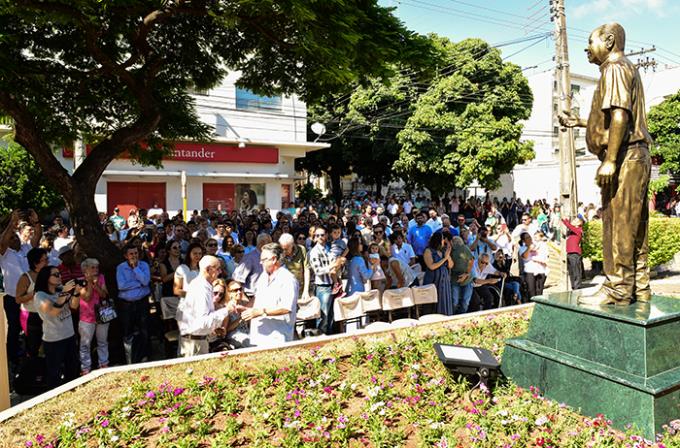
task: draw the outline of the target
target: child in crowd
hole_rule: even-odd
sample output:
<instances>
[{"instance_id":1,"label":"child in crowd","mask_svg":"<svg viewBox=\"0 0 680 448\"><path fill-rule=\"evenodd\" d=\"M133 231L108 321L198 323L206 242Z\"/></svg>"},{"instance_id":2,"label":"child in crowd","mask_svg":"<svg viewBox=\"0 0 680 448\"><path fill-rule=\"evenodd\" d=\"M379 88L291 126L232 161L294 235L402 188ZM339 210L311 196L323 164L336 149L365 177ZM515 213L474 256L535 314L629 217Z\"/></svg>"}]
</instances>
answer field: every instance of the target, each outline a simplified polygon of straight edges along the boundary
<instances>
[{"instance_id":1,"label":"child in crowd","mask_svg":"<svg viewBox=\"0 0 680 448\"><path fill-rule=\"evenodd\" d=\"M342 228L337 224L333 224L329 226L331 238L330 246L331 262L333 262L340 257L346 257L348 251L347 244L342 237ZM331 275L333 286L332 295L341 297L343 296L342 291L343 290L340 273L333 272Z\"/></svg>"}]
</instances>

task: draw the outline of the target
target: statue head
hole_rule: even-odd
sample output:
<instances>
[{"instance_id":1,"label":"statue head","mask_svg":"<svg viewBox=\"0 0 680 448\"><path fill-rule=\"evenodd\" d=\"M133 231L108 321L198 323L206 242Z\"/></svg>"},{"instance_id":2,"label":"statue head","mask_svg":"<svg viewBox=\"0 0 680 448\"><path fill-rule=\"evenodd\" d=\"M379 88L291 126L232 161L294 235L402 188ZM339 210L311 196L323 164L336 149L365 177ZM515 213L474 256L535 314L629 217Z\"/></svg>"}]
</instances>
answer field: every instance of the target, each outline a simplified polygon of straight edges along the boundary
<instances>
[{"instance_id":1,"label":"statue head","mask_svg":"<svg viewBox=\"0 0 680 448\"><path fill-rule=\"evenodd\" d=\"M595 29L590 35L587 48L585 50L588 56L588 61L594 64L600 65L605 62L610 53L615 52L623 52L625 49L625 32L622 26L617 23L614 22L602 25Z\"/></svg>"}]
</instances>

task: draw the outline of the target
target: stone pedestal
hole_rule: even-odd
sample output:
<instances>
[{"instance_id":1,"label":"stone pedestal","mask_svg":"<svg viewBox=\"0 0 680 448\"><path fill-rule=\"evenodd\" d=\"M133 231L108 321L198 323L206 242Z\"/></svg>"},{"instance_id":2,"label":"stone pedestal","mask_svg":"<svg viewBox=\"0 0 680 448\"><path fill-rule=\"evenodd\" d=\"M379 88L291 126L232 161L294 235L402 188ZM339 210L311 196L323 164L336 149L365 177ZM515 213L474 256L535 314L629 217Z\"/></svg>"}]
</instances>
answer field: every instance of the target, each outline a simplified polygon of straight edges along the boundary
<instances>
[{"instance_id":1,"label":"stone pedestal","mask_svg":"<svg viewBox=\"0 0 680 448\"><path fill-rule=\"evenodd\" d=\"M638 303L628 306L586 306L577 304L578 292L567 292L533 298L536 304L528 331L523 337L507 340L501 368L504 374L521 387L536 386L545 397L568 405L585 415L592 416L601 413L613 421L615 427L622 429L628 424L636 425L645 437L653 440L655 434L661 432L662 425L680 417L680 299L654 295L650 303Z\"/></svg>"}]
</instances>

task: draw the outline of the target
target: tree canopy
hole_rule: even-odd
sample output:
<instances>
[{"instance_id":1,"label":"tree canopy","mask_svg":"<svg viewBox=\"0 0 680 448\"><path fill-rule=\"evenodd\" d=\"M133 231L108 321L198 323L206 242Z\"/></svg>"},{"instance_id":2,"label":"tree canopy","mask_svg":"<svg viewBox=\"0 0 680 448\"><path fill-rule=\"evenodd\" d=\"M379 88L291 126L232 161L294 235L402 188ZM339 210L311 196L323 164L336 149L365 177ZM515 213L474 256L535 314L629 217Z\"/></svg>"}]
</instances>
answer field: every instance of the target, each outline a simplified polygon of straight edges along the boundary
<instances>
[{"instance_id":1,"label":"tree canopy","mask_svg":"<svg viewBox=\"0 0 680 448\"><path fill-rule=\"evenodd\" d=\"M527 81L518 66L503 61L500 52L479 39L469 39L456 43L435 35L429 35L431 50L410 67L400 67L387 82L381 79L356 87L349 92L313 105L312 118L327 124L327 137L333 147L304 162L316 170L350 169L364 180L379 185L397 176L440 195L456 187L463 188L477 180L483 188L491 189L499 187L501 174L510 172L516 164L520 164L534 157L532 142L520 142L522 124L518 122L529 117L533 100ZM328 163L318 164L324 157L329 157ZM342 163L333 165L331 156Z\"/></svg>"},{"instance_id":2,"label":"tree canopy","mask_svg":"<svg viewBox=\"0 0 680 448\"><path fill-rule=\"evenodd\" d=\"M482 187L490 190L500 186L500 175L511 171L516 164L520 164L534 157L532 142L520 142L523 125L518 121L529 118L534 97L518 65L503 61L499 50L478 39L468 39L455 43L443 38L432 36L432 41L446 65L439 75L416 100L413 113L398 136L402 149L394 167L397 173L412 180L439 195L455 187L462 188L477 180Z\"/></svg>"},{"instance_id":3,"label":"tree canopy","mask_svg":"<svg viewBox=\"0 0 680 448\"><path fill-rule=\"evenodd\" d=\"M680 92L668 97L661 103L650 108L648 115L648 124L650 133L654 140L654 144L652 148L652 155L661 160L660 171L672 174L680 174Z\"/></svg>"},{"instance_id":4,"label":"tree canopy","mask_svg":"<svg viewBox=\"0 0 680 448\"><path fill-rule=\"evenodd\" d=\"M328 0L317 2L298 0L104 0L0 0L0 115L10 115L15 122L16 140L30 153L63 196L73 218L77 237L86 250L99 251L113 247L98 226L94 197L96 183L108 164L126 149L136 161L157 166L178 138L208 139L211 130L197 118L188 88L208 89L216 85L229 70L242 74L237 84L261 94L296 93L307 101L343 90L350 84L361 84L371 77L380 79L391 76L393 63L409 59L425 51L426 43L401 25L388 8L380 7L375 0ZM72 175L59 163L52 151L81 137L91 145L90 153Z\"/></svg>"},{"instance_id":5,"label":"tree canopy","mask_svg":"<svg viewBox=\"0 0 680 448\"><path fill-rule=\"evenodd\" d=\"M0 142L0 215L5 215L16 209L33 208L39 215L59 211L63 206L63 199L47 181L44 175L31 156L19 145L14 142L7 142L5 147L5 142Z\"/></svg>"}]
</instances>

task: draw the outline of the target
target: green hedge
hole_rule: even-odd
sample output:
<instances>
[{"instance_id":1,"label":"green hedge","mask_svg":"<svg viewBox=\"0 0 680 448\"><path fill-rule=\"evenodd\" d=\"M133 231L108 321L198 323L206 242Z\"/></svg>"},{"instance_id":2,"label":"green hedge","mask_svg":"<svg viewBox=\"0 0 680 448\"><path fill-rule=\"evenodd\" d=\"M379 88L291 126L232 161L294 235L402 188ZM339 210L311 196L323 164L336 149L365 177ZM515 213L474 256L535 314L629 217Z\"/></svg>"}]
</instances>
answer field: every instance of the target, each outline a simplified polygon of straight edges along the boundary
<instances>
[{"instance_id":1,"label":"green hedge","mask_svg":"<svg viewBox=\"0 0 680 448\"><path fill-rule=\"evenodd\" d=\"M650 267L655 267L671 261L676 253L680 252L680 219L674 218L651 218L649 226ZM602 222L598 220L585 224L584 238L582 242L583 254L584 258L589 258L593 261L602 261Z\"/></svg>"}]
</instances>

